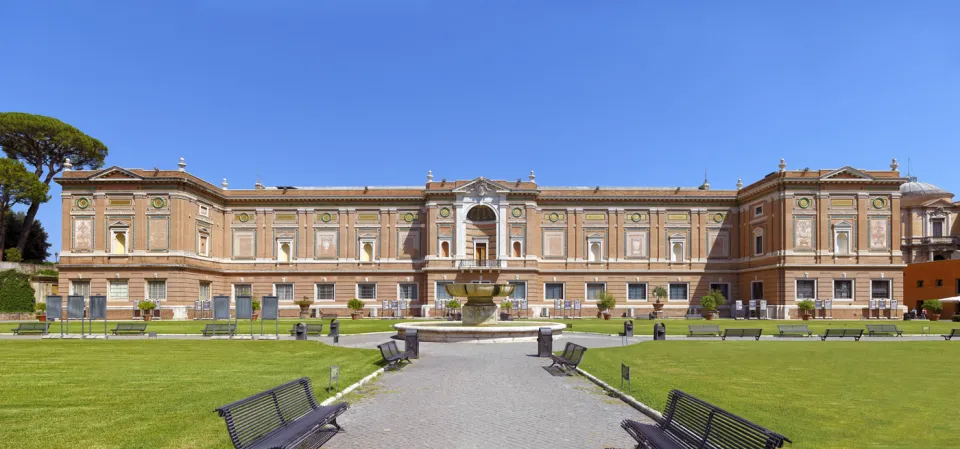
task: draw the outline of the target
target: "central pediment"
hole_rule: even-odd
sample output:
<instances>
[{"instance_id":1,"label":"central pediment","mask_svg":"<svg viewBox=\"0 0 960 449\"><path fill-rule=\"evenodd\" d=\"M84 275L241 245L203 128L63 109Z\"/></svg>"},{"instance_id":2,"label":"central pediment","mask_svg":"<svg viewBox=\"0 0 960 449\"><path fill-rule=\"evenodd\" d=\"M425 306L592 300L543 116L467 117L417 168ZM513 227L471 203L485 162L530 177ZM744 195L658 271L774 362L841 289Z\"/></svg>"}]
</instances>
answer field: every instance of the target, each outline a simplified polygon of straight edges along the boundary
<instances>
[{"instance_id":1,"label":"central pediment","mask_svg":"<svg viewBox=\"0 0 960 449\"><path fill-rule=\"evenodd\" d=\"M453 192L480 196L485 196L494 193L508 193L512 191L510 189L498 183L493 182L482 177L480 177L452 190Z\"/></svg>"}]
</instances>

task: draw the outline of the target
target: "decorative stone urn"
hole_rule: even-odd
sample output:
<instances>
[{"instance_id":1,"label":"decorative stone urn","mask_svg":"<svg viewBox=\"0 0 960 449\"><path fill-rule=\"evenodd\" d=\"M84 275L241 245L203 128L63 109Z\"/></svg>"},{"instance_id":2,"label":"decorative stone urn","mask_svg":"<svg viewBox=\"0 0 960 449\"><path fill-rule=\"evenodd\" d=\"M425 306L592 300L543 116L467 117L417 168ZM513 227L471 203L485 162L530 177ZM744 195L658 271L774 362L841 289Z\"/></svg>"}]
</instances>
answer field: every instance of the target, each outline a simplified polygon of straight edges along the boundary
<instances>
[{"instance_id":1,"label":"decorative stone urn","mask_svg":"<svg viewBox=\"0 0 960 449\"><path fill-rule=\"evenodd\" d=\"M475 326L494 325L497 321L497 305L493 302L493 298L509 296L514 290L515 286L511 284L489 284L469 283L467 284L448 284L444 287L450 295L456 297L468 297L467 301L462 307L462 322L464 326Z\"/></svg>"}]
</instances>

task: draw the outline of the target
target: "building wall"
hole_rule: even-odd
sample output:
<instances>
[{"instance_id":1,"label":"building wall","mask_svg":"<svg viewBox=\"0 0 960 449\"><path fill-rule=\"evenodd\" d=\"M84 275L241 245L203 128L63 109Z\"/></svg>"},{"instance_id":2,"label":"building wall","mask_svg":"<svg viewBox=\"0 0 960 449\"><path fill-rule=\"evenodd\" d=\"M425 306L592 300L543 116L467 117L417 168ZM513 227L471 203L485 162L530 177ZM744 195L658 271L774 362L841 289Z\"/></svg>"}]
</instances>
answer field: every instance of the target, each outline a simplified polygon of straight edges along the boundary
<instances>
[{"instance_id":1,"label":"building wall","mask_svg":"<svg viewBox=\"0 0 960 449\"><path fill-rule=\"evenodd\" d=\"M905 283L904 288L905 302L909 309L919 308L919 302L924 300L949 298L960 296L960 259L912 264L907 267L904 273ZM950 317L959 312L957 302L944 302L943 317ZM942 285L937 285L937 281L942 281Z\"/></svg>"}]
</instances>

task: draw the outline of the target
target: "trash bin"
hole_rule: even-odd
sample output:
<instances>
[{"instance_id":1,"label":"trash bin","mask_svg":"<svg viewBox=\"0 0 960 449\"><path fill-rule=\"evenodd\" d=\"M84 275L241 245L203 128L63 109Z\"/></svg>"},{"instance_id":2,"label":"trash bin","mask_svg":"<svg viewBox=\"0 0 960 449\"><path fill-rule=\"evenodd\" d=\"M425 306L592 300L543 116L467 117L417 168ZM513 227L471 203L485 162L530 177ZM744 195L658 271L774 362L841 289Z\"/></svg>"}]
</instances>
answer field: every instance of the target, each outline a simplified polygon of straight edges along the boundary
<instances>
[{"instance_id":1,"label":"trash bin","mask_svg":"<svg viewBox=\"0 0 960 449\"><path fill-rule=\"evenodd\" d=\"M404 331L405 351L412 351L412 358L419 358L419 340L418 331L415 329L407 329Z\"/></svg>"},{"instance_id":2,"label":"trash bin","mask_svg":"<svg viewBox=\"0 0 960 449\"><path fill-rule=\"evenodd\" d=\"M333 337L338 337L339 335L339 320L335 319L332 319L330 323L328 336Z\"/></svg>"},{"instance_id":3,"label":"trash bin","mask_svg":"<svg viewBox=\"0 0 960 449\"><path fill-rule=\"evenodd\" d=\"M654 340L665 340L665 324L661 322L655 324L654 327L653 334Z\"/></svg>"},{"instance_id":4,"label":"trash bin","mask_svg":"<svg viewBox=\"0 0 960 449\"><path fill-rule=\"evenodd\" d=\"M623 325L624 327L624 336L629 337L633 337L634 335L634 324L632 320L626 320Z\"/></svg>"},{"instance_id":5,"label":"trash bin","mask_svg":"<svg viewBox=\"0 0 960 449\"><path fill-rule=\"evenodd\" d=\"M296 340L307 340L306 325L305 323L301 322L296 324Z\"/></svg>"},{"instance_id":6,"label":"trash bin","mask_svg":"<svg viewBox=\"0 0 960 449\"><path fill-rule=\"evenodd\" d=\"M552 353L553 342L552 335L552 329L548 327L540 327L538 334L538 357L549 357Z\"/></svg>"}]
</instances>

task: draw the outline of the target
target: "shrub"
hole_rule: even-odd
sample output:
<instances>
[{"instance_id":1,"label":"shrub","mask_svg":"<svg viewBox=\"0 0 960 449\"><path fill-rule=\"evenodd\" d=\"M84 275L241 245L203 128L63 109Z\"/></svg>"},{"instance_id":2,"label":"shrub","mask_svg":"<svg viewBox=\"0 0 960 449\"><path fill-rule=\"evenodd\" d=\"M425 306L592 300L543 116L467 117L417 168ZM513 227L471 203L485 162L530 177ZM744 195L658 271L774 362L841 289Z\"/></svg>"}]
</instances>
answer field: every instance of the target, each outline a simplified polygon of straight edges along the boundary
<instances>
[{"instance_id":1,"label":"shrub","mask_svg":"<svg viewBox=\"0 0 960 449\"><path fill-rule=\"evenodd\" d=\"M606 292L602 292L597 297L597 306L599 311L604 312L612 310L616 307L617 302L615 298L612 294Z\"/></svg>"},{"instance_id":2,"label":"shrub","mask_svg":"<svg viewBox=\"0 0 960 449\"><path fill-rule=\"evenodd\" d=\"M447 301L446 306L449 309L459 309L461 308L461 304L459 300L455 299L450 299L452 300Z\"/></svg>"},{"instance_id":3,"label":"shrub","mask_svg":"<svg viewBox=\"0 0 960 449\"><path fill-rule=\"evenodd\" d=\"M11 262L21 262L23 259L21 252L16 248L10 248L4 251L4 260Z\"/></svg>"},{"instance_id":4,"label":"shrub","mask_svg":"<svg viewBox=\"0 0 960 449\"><path fill-rule=\"evenodd\" d=\"M46 311L46 304L42 302L35 304L35 310L37 315L40 316L40 315L44 315ZM960 315L957 316L960 317Z\"/></svg>"},{"instance_id":5,"label":"shrub","mask_svg":"<svg viewBox=\"0 0 960 449\"><path fill-rule=\"evenodd\" d=\"M54 269L45 268L37 271L36 274L40 276L48 276L57 277L59 273L58 274L58 270Z\"/></svg>"},{"instance_id":6,"label":"shrub","mask_svg":"<svg viewBox=\"0 0 960 449\"><path fill-rule=\"evenodd\" d=\"M144 300L145 301L140 301L138 304L138 308L142 311L147 312L151 311L156 308L156 304L152 301Z\"/></svg>"},{"instance_id":7,"label":"shrub","mask_svg":"<svg viewBox=\"0 0 960 449\"><path fill-rule=\"evenodd\" d=\"M34 312L35 308L35 293L30 283L30 276L15 270L7 270L0 273L0 312Z\"/></svg>"},{"instance_id":8,"label":"shrub","mask_svg":"<svg viewBox=\"0 0 960 449\"><path fill-rule=\"evenodd\" d=\"M922 308L928 312L931 313L937 314L941 313L943 308L941 300L924 300L923 303Z\"/></svg>"},{"instance_id":9,"label":"shrub","mask_svg":"<svg viewBox=\"0 0 960 449\"><path fill-rule=\"evenodd\" d=\"M364 302L356 298L352 298L354 299L349 300L347 304L348 308L356 312L360 311L364 308L365 304Z\"/></svg>"},{"instance_id":10,"label":"shrub","mask_svg":"<svg viewBox=\"0 0 960 449\"><path fill-rule=\"evenodd\" d=\"M501 306L504 310L508 312L512 310L514 303L510 300L505 300L501 302Z\"/></svg>"},{"instance_id":11,"label":"shrub","mask_svg":"<svg viewBox=\"0 0 960 449\"><path fill-rule=\"evenodd\" d=\"M712 312L716 310L720 305L724 304L725 299L722 293L718 290L711 290L708 294L702 297L700 303L701 307L707 311Z\"/></svg>"},{"instance_id":12,"label":"shrub","mask_svg":"<svg viewBox=\"0 0 960 449\"><path fill-rule=\"evenodd\" d=\"M815 309L815 305L814 301L809 299L805 299L797 303L797 306L800 311L807 314L811 313Z\"/></svg>"},{"instance_id":13,"label":"shrub","mask_svg":"<svg viewBox=\"0 0 960 449\"><path fill-rule=\"evenodd\" d=\"M258 300L254 299L253 301L252 299L252 310L255 312L261 309L261 304L260 300Z\"/></svg>"},{"instance_id":14,"label":"shrub","mask_svg":"<svg viewBox=\"0 0 960 449\"><path fill-rule=\"evenodd\" d=\"M661 299L665 298L668 294L666 289L662 286L659 286L654 289L652 293L657 299L656 301L659 303Z\"/></svg>"}]
</instances>

